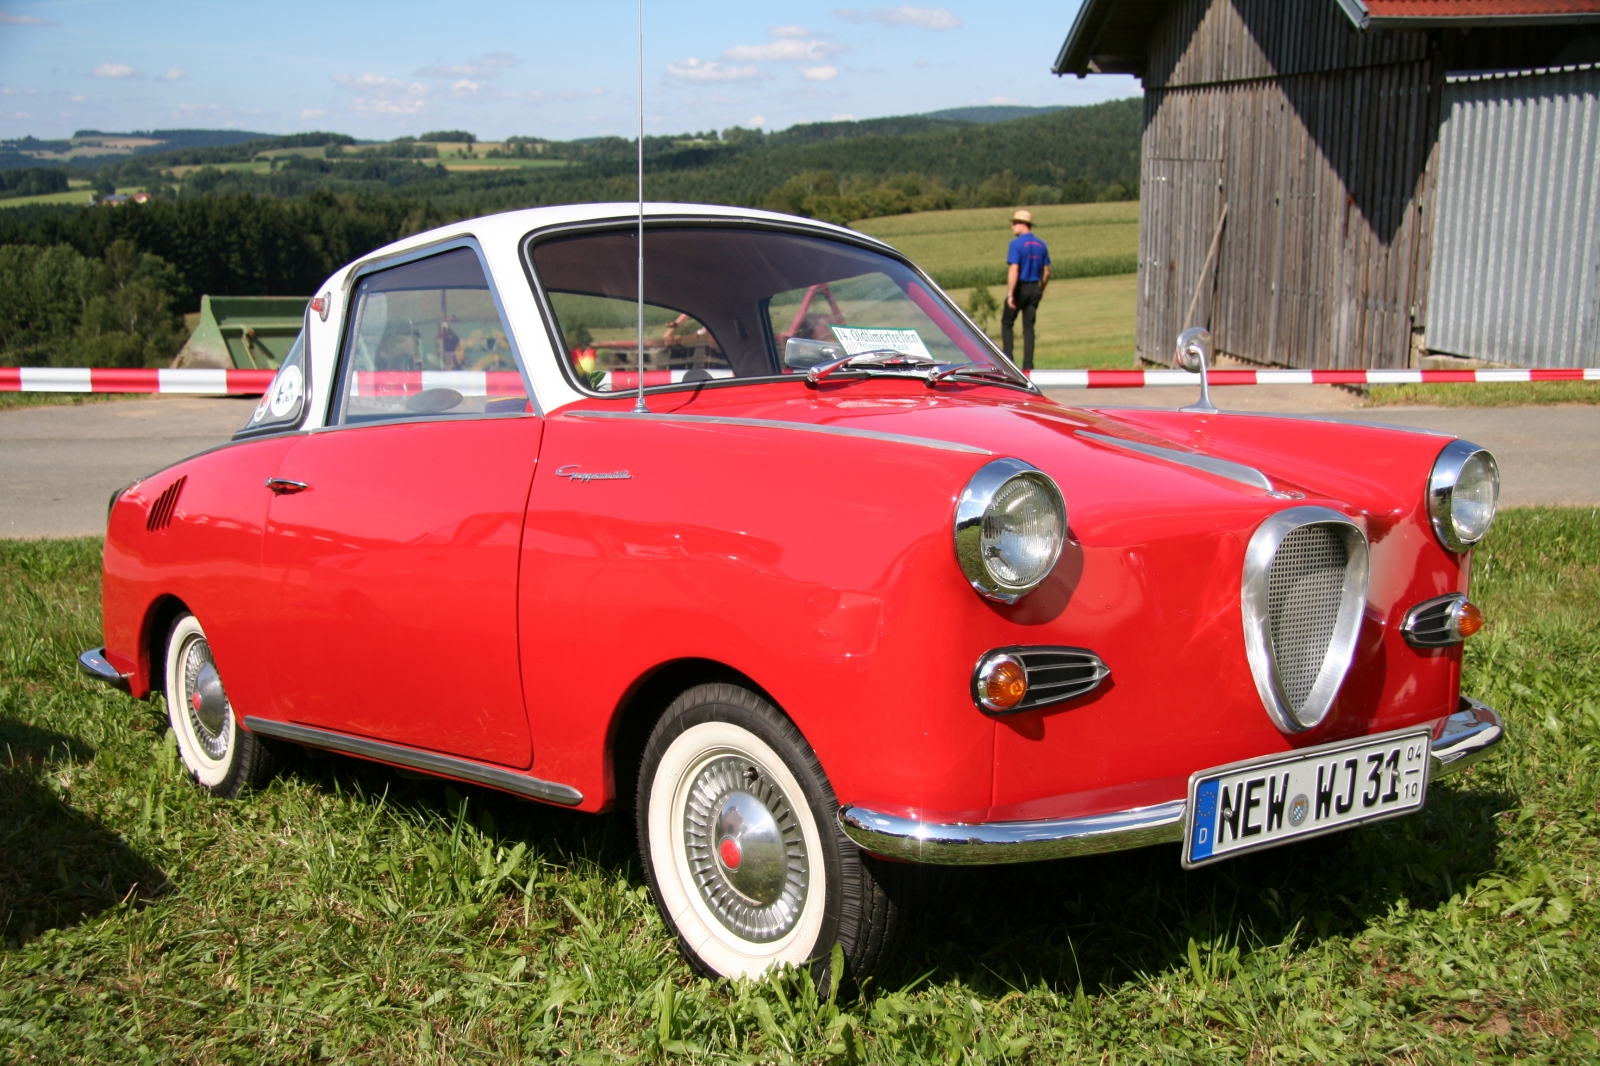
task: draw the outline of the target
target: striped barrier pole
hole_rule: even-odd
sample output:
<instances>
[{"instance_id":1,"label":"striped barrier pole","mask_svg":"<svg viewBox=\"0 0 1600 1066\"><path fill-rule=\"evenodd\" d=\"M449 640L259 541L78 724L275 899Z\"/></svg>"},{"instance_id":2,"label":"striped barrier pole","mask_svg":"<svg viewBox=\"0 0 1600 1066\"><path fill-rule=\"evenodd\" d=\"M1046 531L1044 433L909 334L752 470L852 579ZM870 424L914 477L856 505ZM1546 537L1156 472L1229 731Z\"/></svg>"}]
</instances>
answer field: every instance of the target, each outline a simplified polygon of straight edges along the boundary
<instances>
[{"instance_id":1,"label":"striped barrier pole","mask_svg":"<svg viewBox=\"0 0 1600 1066\"><path fill-rule=\"evenodd\" d=\"M56 368L0 368L0 391L87 393L142 393L208 395L260 395L267 390L276 372L266 370ZM1217 369L1208 374L1211 386L1322 384L1499 383L1539 381L1600 381L1600 368L1553 368L1545 369L1413 370L1351 370ZM364 395L407 394L424 388L450 387L469 395L520 395L522 379L514 372L399 372L358 374L358 392ZM1079 370L1037 369L1029 376L1042 388L1124 388L1198 386L1199 375L1179 370ZM646 371L646 385L675 383L702 375L711 378L732 377L730 370L694 371ZM601 387L625 390L637 383L634 373L619 372L608 375Z\"/></svg>"},{"instance_id":2,"label":"striped barrier pole","mask_svg":"<svg viewBox=\"0 0 1600 1066\"><path fill-rule=\"evenodd\" d=\"M137 393L235 395L261 395L268 389L275 375L273 370L182 369L147 369L25 367L21 368L0 368L0 391L87 393Z\"/></svg>"},{"instance_id":3,"label":"striped barrier pole","mask_svg":"<svg viewBox=\"0 0 1600 1066\"><path fill-rule=\"evenodd\" d=\"M1381 385L1424 383L1498 383L1540 381L1600 381L1600 368L1554 368L1548 369L1411 370L1407 369L1301 370L1271 369L1214 369L1209 372L1210 386L1325 384L1358 384ZM1070 370L1036 369L1029 374L1035 384L1044 388L1130 388L1172 386L1198 387L1199 374L1180 370Z\"/></svg>"}]
</instances>

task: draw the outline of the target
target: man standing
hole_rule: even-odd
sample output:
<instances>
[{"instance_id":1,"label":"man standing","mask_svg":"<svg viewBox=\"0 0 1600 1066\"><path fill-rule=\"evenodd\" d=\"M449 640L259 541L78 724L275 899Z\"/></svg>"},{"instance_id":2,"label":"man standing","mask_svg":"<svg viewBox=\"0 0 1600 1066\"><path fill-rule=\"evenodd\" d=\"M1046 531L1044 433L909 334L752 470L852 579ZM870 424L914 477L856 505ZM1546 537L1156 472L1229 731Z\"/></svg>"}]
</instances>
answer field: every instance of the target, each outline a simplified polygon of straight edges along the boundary
<instances>
[{"instance_id":1,"label":"man standing","mask_svg":"<svg viewBox=\"0 0 1600 1066\"><path fill-rule=\"evenodd\" d=\"M1002 349L1008 357L1012 357L1014 344L1013 326L1018 313L1022 314L1024 347L1023 370L1033 370L1036 312L1050 276L1050 261L1046 243L1032 233L1033 216L1029 210L1017 210L1011 220L1014 238L1010 243L1007 256L1008 270L1007 295L1001 323Z\"/></svg>"}]
</instances>

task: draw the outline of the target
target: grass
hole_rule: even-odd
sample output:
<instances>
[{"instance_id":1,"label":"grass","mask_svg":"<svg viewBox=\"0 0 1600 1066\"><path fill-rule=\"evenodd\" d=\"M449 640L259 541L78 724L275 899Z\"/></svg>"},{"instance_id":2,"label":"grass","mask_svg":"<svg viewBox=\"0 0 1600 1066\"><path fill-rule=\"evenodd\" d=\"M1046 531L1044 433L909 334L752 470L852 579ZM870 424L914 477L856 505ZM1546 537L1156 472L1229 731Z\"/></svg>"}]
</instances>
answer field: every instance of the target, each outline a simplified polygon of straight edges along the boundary
<instances>
[{"instance_id":1,"label":"grass","mask_svg":"<svg viewBox=\"0 0 1600 1066\"><path fill-rule=\"evenodd\" d=\"M1136 368L1135 325L1137 294L1137 275L1129 274L1115 276L1074 278L1051 282L1037 312L1035 364L1037 368ZM998 311L984 326L998 344L1001 335ZM961 307L967 307L973 289L948 290ZM1022 357L1021 318L1017 322L1014 355L1020 365ZM996 307L1004 305L1004 285L988 287Z\"/></svg>"},{"instance_id":2,"label":"grass","mask_svg":"<svg viewBox=\"0 0 1600 1066\"><path fill-rule=\"evenodd\" d=\"M64 204L87 205L93 202L93 191L85 188L62 192L0 199L0 209L45 204Z\"/></svg>"},{"instance_id":3,"label":"grass","mask_svg":"<svg viewBox=\"0 0 1600 1066\"><path fill-rule=\"evenodd\" d=\"M559 811L338 758L297 760L264 792L231 804L208 799L181 776L159 703L141 704L75 676L72 656L98 641L98 540L0 543L0 1062L717 1062L1572 1062L1600 1055L1600 946L1596 943L1600 776L1600 517L1593 509L1508 511L1475 559L1475 595L1492 621L1468 648L1464 687L1505 712L1514 737L1503 754L1435 787L1424 814L1186 874L1173 847L1011 868L920 870L920 907L905 950L881 982L831 1002L793 973L756 983L712 984L691 974L650 906L622 820Z\"/></svg>"},{"instance_id":4,"label":"grass","mask_svg":"<svg viewBox=\"0 0 1600 1066\"><path fill-rule=\"evenodd\" d=\"M8 409L47 406L78 405L88 403L98 403L137 398L142 398L145 394L41 392L6 392L0 392L0 412Z\"/></svg>"},{"instance_id":5,"label":"grass","mask_svg":"<svg viewBox=\"0 0 1600 1066\"><path fill-rule=\"evenodd\" d=\"M1006 248L1012 237L1009 222L1014 208L984 208L920 213L857 221L852 227L889 242L930 273L945 288L967 288L979 283L1004 284ZM1035 217L1035 231L1050 247L1053 278L1131 274L1137 269L1139 202L1105 203L1030 207Z\"/></svg>"},{"instance_id":6,"label":"grass","mask_svg":"<svg viewBox=\"0 0 1600 1066\"><path fill-rule=\"evenodd\" d=\"M1600 404L1600 381L1544 381L1539 382L1455 383L1429 383L1377 386L1367 388L1366 406L1417 405L1453 407L1472 407L1534 405Z\"/></svg>"}]
</instances>

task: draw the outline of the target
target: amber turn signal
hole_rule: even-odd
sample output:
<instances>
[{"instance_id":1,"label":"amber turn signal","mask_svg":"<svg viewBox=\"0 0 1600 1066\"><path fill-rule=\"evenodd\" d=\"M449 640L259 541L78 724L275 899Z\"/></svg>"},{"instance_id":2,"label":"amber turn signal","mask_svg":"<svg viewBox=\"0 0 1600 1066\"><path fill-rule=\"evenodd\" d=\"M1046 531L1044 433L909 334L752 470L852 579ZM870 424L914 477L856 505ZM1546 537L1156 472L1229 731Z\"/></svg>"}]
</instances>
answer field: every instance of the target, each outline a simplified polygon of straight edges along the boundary
<instances>
[{"instance_id":1,"label":"amber turn signal","mask_svg":"<svg viewBox=\"0 0 1600 1066\"><path fill-rule=\"evenodd\" d=\"M1005 712L1017 707L1028 693L1027 671L1021 661L1013 655L1005 653L996 654L992 653L980 662L975 679L974 694L983 709L996 713Z\"/></svg>"},{"instance_id":2,"label":"amber turn signal","mask_svg":"<svg viewBox=\"0 0 1600 1066\"><path fill-rule=\"evenodd\" d=\"M1476 605L1469 601L1464 601L1458 611L1456 621L1456 629L1462 638L1470 637L1482 629L1485 623L1485 619L1482 612Z\"/></svg>"}]
</instances>

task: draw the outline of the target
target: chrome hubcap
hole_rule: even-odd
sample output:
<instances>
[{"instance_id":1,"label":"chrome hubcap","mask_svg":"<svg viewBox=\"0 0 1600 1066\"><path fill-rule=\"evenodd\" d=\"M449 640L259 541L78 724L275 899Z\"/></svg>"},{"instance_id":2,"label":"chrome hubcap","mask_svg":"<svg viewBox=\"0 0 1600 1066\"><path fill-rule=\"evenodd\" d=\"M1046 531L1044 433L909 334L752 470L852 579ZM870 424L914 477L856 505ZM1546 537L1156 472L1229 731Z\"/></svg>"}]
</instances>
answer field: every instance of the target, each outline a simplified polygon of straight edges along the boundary
<instances>
[{"instance_id":1,"label":"chrome hubcap","mask_svg":"<svg viewBox=\"0 0 1600 1066\"><path fill-rule=\"evenodd\" d=\"M184 702L196 740L210 758L219 760L227 751L229 706L218 672L215 667L207 642L198 638L191 641L183 653Z\"/></svg>"},{"instance_id":2,"label":"chrome hubcap","mask_svg":"<svg viewBox=\"0 0 1600 1066\"><path fill-rule=\"evenodd\" d=\"M800 917L806 896L809 864L803 834L786 795L753 762L739 755L720 755L701 766L688 791L683 827L687 858L695 886L711 913L730 931L747 940L761 944L777 940L792 930Z\"/></svg>"}]
</instances>

